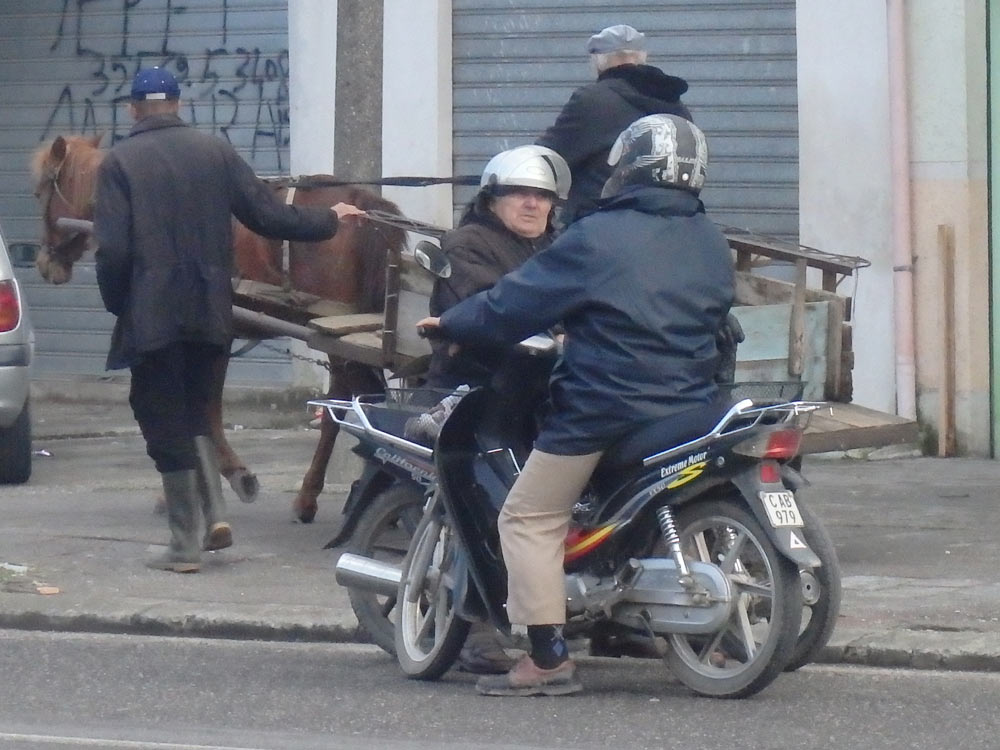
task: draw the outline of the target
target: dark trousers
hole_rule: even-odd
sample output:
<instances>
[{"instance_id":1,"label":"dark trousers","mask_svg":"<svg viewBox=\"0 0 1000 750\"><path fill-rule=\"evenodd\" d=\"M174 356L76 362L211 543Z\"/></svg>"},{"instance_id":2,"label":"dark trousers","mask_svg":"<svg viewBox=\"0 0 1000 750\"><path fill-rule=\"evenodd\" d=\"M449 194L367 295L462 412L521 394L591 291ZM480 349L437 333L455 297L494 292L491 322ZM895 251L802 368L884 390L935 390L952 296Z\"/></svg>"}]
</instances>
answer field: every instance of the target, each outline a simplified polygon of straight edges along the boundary
<instances>
[{"instance_id":1,"label":"dark trousers","mask_svg":"<svg viewBox=\"0 0 1000 750\"><path fill-rule=\"evenodd\" d=\"M143 354L141 360L131 367L131 387L129 401L146 443L147 452L160 473L194 469L198 466L193 437L210 434L207 407L212 393L213 366L217 359L227 353L220 347L203 343L177 342L161 349Z\"/></svg>"}]
</instances>

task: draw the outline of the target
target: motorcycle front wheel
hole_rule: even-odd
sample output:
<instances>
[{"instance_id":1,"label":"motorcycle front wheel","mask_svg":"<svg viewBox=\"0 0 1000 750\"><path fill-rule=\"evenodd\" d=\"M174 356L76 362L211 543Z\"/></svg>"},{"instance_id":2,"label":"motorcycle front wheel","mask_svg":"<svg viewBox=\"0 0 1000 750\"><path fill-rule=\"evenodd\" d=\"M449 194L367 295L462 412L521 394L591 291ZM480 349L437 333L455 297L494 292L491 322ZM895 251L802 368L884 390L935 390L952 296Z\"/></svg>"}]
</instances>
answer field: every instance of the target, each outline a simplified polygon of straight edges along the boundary
<instances>
[{"instance_id":1,"label":"motorcycle front wheel","mask_svg":"<svg viewBox=\"0 0 1000 750\"><path fill-rule=\"evenodd\" d=\"M423 680L435 680L445 673L455 662L468 634L470 623L457 615L458 606L457 589L465 582L459 580L458 559L458 541L435 503L431 503L420 521L402 567L402 574L396 606L395 646L398 663L407 677Z\"/></svg>"},{"instance_id":2,"label":"motorcycle front wheel","mask_svg":"<svg viewBox=\"0 0 1000 750\"><path fill-rule=\"evenodd\" d=\"M778 552L760 525L743 503L730 499L693 503L676 512L676 522L685 556L689 559L712 563L720 567L731 583L735 603L728 622L716 633L692 635L672 633L667 636L669 648L665 658L673 674L684 684L697 693L718 698L740 698L755 694L771 683L783 670L796 644L802 613L801 583L797 566Z\"/></svg>"},{"instance_id":3,"label":"motorcycle front wheel","mask_svg":"<svg viewBox=\"0 0 1000 750\"><path fill-rule=\"evenodd\" d=\"M424 499L423 489L415 484L394 484L381 492L363 512L346 551L398 566L402 564L421 516ZM390 654L395 655L395 627L397 594L387 596L366 590L349 588L349 600L358 620L360 633Z\"/></svg>"}]
</instances>

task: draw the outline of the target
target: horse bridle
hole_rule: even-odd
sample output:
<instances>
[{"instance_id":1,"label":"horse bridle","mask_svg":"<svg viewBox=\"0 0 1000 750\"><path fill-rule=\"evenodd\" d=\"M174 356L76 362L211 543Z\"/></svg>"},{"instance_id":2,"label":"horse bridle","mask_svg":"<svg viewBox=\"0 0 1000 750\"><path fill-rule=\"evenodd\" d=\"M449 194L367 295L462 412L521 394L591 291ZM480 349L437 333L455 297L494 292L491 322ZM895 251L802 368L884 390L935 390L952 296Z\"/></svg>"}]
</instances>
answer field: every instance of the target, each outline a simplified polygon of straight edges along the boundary
<instances>
[{"instance_id":1,"label":"horse bridle","mask_svg":"<svg viewBox=\"0 0 1000 750\"><path fill-rule=\"evenodd\" d=\"M75 207L64 194L60 187L59 182L62 170L69 157L68 151L59 163L42 177L39 188L43 184L48 185L48 195L43 210L43 218L49 231L57 235L63 231L55 223L50 217L50 211L53 198L57 196L71 213L75 214ZM68 233L55 245L49 248L50 258L53 254L59 255L61 251L87 233L80 230L76 230Z\"/></svg>"}]
</instances>

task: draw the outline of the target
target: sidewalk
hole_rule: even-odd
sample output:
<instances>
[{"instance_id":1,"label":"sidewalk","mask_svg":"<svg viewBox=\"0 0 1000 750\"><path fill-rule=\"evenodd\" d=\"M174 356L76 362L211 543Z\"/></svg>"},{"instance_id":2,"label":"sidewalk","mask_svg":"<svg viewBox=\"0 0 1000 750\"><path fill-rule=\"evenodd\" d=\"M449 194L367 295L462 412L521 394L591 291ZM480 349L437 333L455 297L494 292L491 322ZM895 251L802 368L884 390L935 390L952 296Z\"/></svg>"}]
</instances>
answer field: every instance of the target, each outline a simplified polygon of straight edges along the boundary
<instances>
[{"instance_id":1,"label":"sidewalk","mask_svg":"<svg viewBox=\"0 0 1000 750\"><path fill-rule=\"evenodd\" d=\"M315 524L293 524L290 506L319 434L305 427L309 417L304 404L290 403L284 394L261 392L227 395L226 416L231 443L261 480L262 498L254 505L241 504L226 487L235 539L234 548L207 555L199 576L170 575L145 569L142 558L167 539L166 521L151 512L160 485L131 416L123 386L103 383L73 388L73 397L59 399L60 384L42 384L34 393L35 458L33 478L26 486L0 486L4 523L0 531L0 627L346 642L357 639L357 626L345 592L333 580L334 551L321 549L339 528L341 507L358 465L343 437L338 444ZM1000 527L1000 503L995 490L1000 464L987 460L918 458L866 461L810 457L803 470L812 485L800 493L824 521L840 554L844 590L840 621L822 660L879 665L1000 671L1000 605L995 530Z\"/></svg>"}]
</instances>

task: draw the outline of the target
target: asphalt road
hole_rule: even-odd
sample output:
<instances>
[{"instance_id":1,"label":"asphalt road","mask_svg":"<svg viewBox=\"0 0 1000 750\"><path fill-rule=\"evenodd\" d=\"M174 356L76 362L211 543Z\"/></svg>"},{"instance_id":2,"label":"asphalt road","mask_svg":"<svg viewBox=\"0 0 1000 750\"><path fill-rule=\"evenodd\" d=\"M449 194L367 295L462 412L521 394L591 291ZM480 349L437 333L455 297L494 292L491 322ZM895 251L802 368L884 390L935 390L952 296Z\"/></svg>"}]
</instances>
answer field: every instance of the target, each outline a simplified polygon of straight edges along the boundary
<instances>
[{"instance_id":1,"label":"asphalt road","mask_svg":"<svg viewBox=\"0 0 1000 750\"><path fill-rule=\"evenodd\" d=\"M367 646L0 631L0 747L18 750L75 747L126 748L290 748L385 748L389 750L539 748L693 750L803 748L886 750L960 747L964 750L995 749L1000 741L1000 721L996 714L1000 674L895 670L813 666L782 677L760 695L743 701L721 701L695 697L669 677L659 662L583 659L580 670L588 690L582 695L563 698L501 699L476 696L470 676L451 673L435 684L406 681L386 654Z\"/></svg>"}]
</instances>

